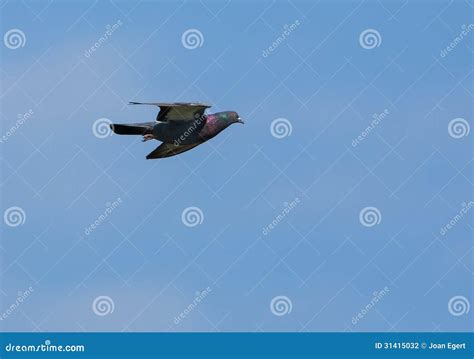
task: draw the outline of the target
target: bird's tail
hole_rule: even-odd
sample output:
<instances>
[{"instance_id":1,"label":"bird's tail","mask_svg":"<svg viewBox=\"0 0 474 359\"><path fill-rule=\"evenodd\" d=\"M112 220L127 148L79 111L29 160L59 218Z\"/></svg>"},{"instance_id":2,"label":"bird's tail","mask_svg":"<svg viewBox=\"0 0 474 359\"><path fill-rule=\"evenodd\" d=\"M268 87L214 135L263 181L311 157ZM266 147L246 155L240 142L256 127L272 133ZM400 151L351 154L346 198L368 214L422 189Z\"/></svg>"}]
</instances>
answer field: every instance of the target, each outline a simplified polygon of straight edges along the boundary
<instances>
[{"instance_id":1,"label":"bird's tail","mask_svg":"<svg viewBox=\"0 0 474 359\"><path fill-rule=\"evenodd\" d=\"M151 134L153 130L153 126L155 125L155 122L149 122L145 123L122 124L111 124L110 126L114 133L121 135L140 135Z\"/></svg>"}]
</instances>

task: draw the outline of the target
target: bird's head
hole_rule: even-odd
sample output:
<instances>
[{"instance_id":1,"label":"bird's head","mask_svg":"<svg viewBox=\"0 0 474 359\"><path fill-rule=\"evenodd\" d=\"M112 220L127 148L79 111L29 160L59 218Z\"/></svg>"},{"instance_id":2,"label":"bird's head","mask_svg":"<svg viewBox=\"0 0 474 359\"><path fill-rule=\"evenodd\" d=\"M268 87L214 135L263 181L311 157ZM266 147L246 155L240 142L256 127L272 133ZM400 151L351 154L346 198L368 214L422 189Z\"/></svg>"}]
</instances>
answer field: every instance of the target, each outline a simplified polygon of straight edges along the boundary
<instances>
[{"instance_id":1,"label":"bird's head","mask_svg":"<svg viewBox=\"0 0 474 359\"><path fill-rule=\"evenodd\" d=\"M237 112L233 111L224 111L226 112L221 112L216 114L219 119L219 120L224 122L228 125L230 125L234 123L239 123L244 124L244 122L239 116Z\"/></svg>"}]
</instances>

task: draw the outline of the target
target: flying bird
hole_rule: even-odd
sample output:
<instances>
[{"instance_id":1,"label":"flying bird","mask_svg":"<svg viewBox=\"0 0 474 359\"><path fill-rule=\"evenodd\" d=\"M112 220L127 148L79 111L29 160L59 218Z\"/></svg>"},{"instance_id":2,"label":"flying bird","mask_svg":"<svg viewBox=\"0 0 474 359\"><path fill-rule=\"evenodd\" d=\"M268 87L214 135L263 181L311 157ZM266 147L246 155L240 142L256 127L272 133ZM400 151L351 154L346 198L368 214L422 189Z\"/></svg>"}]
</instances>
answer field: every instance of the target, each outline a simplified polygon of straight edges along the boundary
<instances>
[{"instance_id":1,"label":"flying bird","mask_svg":"<svg viewBox=\"0 0 474 359\"><path fill-rule=\"evenodd\" d=\"M139 135L143 136L143 142L155 139L163 143L145 157L151 159L170 157L187 151L211 139L233 123L243 123L236 111L227 111L210 114L205 114L206 109L212 106L200 103L148 103L130 102L129 105L155 105L160 109L155 122L151 122L124 124L111 124L110 127L116 134L123 135Z\"/></svg>"}]
</instances>

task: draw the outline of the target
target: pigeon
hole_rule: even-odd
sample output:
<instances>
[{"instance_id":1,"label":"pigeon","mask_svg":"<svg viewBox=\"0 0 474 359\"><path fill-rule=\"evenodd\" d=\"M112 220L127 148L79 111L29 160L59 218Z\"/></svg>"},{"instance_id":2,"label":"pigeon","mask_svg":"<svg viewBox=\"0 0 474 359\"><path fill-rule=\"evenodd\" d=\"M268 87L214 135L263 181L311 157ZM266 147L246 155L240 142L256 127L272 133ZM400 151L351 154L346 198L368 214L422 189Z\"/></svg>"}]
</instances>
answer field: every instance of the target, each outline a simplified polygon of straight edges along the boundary
<instances>
[{"instance_id":1,"label":"pigeon","mask_svg":"<svg viewBox=\"0 0 474 359\"><path fill-rule=\"evenodd\" d=\"M206 109L212 106L201 103L152 103L130 102L129 105L155 105L160 109L155 122L134 123L126 124L111 124L110 127L114 133L121 135L139 135L143 136L143 142L155 139L163 143L145 157L147 159L153 159L170 157L187 151L205 142L214 137L233 123L244 123L239 116L237 112L231 111L218 112L213 114L205 114Z\"/></svg>"}]
</instances>

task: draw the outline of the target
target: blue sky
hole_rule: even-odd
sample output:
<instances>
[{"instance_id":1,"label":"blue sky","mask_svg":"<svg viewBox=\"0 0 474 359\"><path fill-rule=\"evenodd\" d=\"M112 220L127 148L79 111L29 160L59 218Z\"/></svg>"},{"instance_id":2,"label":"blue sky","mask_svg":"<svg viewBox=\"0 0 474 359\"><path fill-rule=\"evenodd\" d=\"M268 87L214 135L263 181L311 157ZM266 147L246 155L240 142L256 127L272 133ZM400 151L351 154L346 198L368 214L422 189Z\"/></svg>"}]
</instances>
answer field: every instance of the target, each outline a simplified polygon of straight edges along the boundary
<instances>
[{"instance_id":1,"label":"blue sky","mask_svg":"<svg viewBox=\"0 0 474 359\"><path fill-rule=\"evenodd\" d=\"M3 217L1 237L1 330L23 331L472 331L472 313L465 308L473 301L472 192L472 49L472 5L466 1L256 2L169 1L165 2L20 2L4 1L2 5L1 90L1 202ZM146 161L145 157L158 143L141 143L138 137L113 136L92 130L109 121L121 123L154 120L158 108L127 106L128 101L205 102L213 105L209 112L236 110L247 124L232 126L211 141L184 154L164 160ZM183 212L191 207L198 221L183 222ZM18 295L31 286L34 290L18 305ZM283 313L271 305L274 298L283 305ZM182 36L190 29L197 43ZM185 318L175 325L174 319L186 310ZM261 231L273 222L273 227L266 235ZM453 220L454 225L442 234L442 229ZM204 290L210 292L197 303Z\"/></svg>"}]
</instances>

